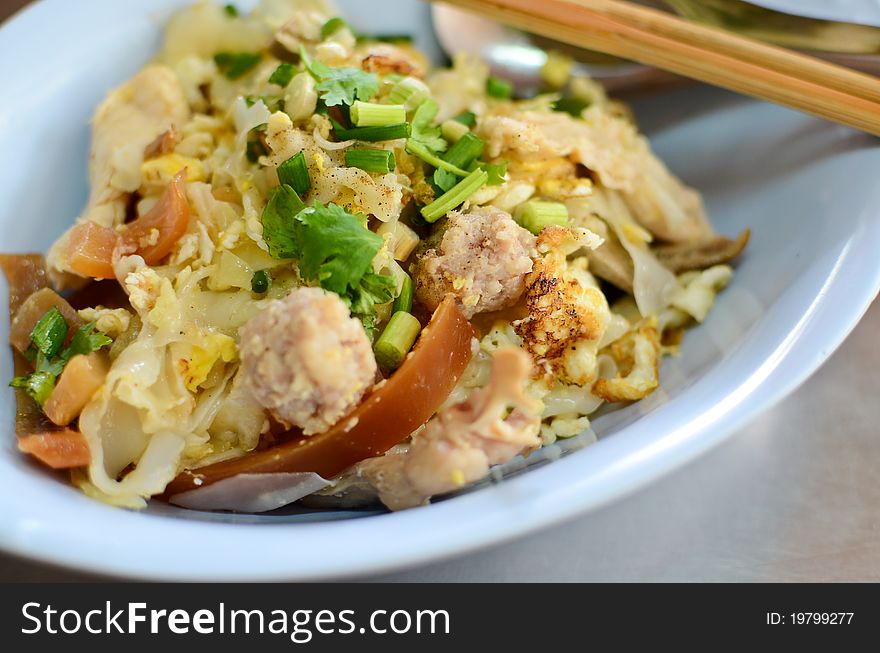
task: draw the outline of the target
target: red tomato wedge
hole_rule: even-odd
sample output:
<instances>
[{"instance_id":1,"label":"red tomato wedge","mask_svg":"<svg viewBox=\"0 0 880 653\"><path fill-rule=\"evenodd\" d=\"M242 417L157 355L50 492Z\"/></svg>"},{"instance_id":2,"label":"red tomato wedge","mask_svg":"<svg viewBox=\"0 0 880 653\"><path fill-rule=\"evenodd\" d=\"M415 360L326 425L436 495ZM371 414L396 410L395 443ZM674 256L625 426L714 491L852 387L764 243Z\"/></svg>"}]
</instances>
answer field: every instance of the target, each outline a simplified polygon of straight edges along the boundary
<instances>
[{"instance_id":1,"label":"red tomato wedge","mask_svg":"<svg viewBox=\"0 0 880 653\"><path fill-rule=\"evenodd\" d=\"M88 221L75 225L70 233L67 254L69 268L75 273L84 277L90 277L96 279L111 279L115 278L112 262L113 253L120 242L120 234L113 229L101 226L95 223Z\"/></svg>"},{"instance_id":2,"label":"red tomato wedge","mask_svg":"<svg viewBox=\"0 0 880 653\"><path fill-rule=\"evenodd\" d=\"M90 460L88 445L84 436L77 431L65 429L54 432L36 433L23 436L18 439L18 447L20 451L32 455L46 465L54 469L66 469L85 466L89 464Z\"/></svg>"},{"instance_id":3,"label":"red tomato wedge","mask_svg":"<svg viewBox=\"0 0 880 653\"><path fill-rule=\"evenodd\" d=\"M405 439L417 428L429 420L451 393L472 357L471 343L476 333L451 296L441 303L410 355L394 375L383 384L379 384L361 405L327 432L309 437L301 437L240 458L184 472L168 485L163 496L167 498L243 473L314 472L326 478L335 476L361 460L381 455Z\"/></svg>"},{"instance_id":4,"label":"red tomato wedge","mask_svg":"<svg viewBox=\"0 0 880 653\"><path fill-rule=\"evenodd\" d=\"M155 265L171 252L178 240L186 233L190 218L190 212L185 192L186 168L178 173L167 187L159 201L149 212L130 223L121 231L101 226L92 222L85 222L77 225L71 230L68 248L68 264L71 270L79 275L96 279L115 279L113 267L113 253L121 245L143 257L147 265Z\"/></svg>"},{"instance_id":5,"label":"red tomato wedge","mask_svg":"<svg viewBox=\"0 0 880 653\"><path fill-rule=\"evenodd\" d=\"M178 240L186 233L191 215L185 193L187 172L185 168L178 173L167 187L159 201L149 212L129 224L123 234L125 241L137 248L137 253L142 256L148 265L155 265L171 252ZM154 232L159 232L154 242Z\"/></svg>"}]
</instances>

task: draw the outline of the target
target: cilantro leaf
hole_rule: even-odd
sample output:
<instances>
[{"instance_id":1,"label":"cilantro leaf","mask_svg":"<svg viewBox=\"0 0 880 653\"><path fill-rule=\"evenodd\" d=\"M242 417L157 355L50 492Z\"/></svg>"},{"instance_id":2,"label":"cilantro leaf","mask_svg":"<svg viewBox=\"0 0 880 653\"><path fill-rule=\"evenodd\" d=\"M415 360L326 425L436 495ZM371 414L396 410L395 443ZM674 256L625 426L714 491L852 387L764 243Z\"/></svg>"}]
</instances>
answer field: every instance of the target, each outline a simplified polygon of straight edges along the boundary
<instances>
[{"instance_id":1,"label":"cilantro leaf","mask_svg":"<svg viewBox=\"0 0 880 653\"><path fill-rule=\"evenodd\" d=\"M460 179L457 175L443 168L439 168L435 170L433 177L433 183L444 192L449 190L458 183Z\"/></svg>"},{"instance_id":2,"label":"cilantro leaf","mask_svg":"<svg viewBox=\"0 0 880 653\"><path fill-rule=\"evenodd\" d=\"M292 80L296 72L296 68L291 63L281 63L276 69L269 78L269 83L276 84L282 87L287 87Z\"/></svg>"},{"instance_id":3,"label":"cilantro leaf","mask_svg":"<svg viewBox=\"0 0 880 653\"><path fill-rule=\"evenodd\" d=\"M486 171L488 173L489 177L487 185L492 186L500 185L504 183L509 161L503 160L496 164L480 162L479 167Z\"/></svg>"},{"instance_id":4,"label":"cilantro leaf","mask_svg":"<svg viewBox=\"0 0 880 653\"><path fill-rule=\"evenodd\" d=\"M394 299L395 282L390 276L382 275L369 271L361 280L357 288L353 289L343 300L349 305L351 312L361 320L371 340L373 340L379 322L375 309L376 305L386 304Z\"/></svg>"},{"instance_id":5,"label":"cilantro leaf","mask_svg":"<svg viewBox=\"0 0 880 653\"><path fill-rule=\"evenodd\" d=\"M37 324L53 324L60 335L60 341L49 350L37 342L43 337L36 327L31 337L37 347L34 359L35 371L28 375L14 378L9 386L22 389L42 407L55 387L57 379L62 373L67 363L76 355L87 355L113 343L112 339L102 333L95 333L95 322L89 323L76 330L68 346L58 353L69 328L57 308L52 307Z\"/></svg>"},{"instance_id":6,"label":"cilantro leaf","mask_svg":"<svg viewBox=\"0 0 880 653\"><path fill-rule=\"evenodd\" d=\"M366 330L372 336L378 321L375 314L375 306L393 301L394 280L390 277L372 272L372 262L384 242L383 238L366 228L366 216L354 215L332 203L325 206L316 201L311 207L305 207L293 189L284 185L273 195L263 213L264 236L272 256L278 258L297 258L302 278L338 295L363 323Z\"/></svg>"},{"instance_id":7,"label":"cilantro leaf","mask_svg":"<svg viewBox=\"0 0 880 653\"><path fill-rule=\"evenodd\" d=\"M296 216L306 207L294 189L287 185L283 185L271 195L262 215L263 234L271 256L280 259L296 258L300 250L294 234L294 224Z\"/></svg>"},{"instance_id":8,"label":"cilantro leaf","mask_svg":"<svg viewBox=\"0 0 880 653\"><path fill-rule=\"evenodd\" d=\"M353 105L356 100L367 101L373 97L379 90L379 81L376 75L353 67L335 68L311 59L302 47L300 53L307 70L317 80L316 88L324 102L326 106Z\"/></svg>"},{"instance_id":9,"label":"cilantro leaf","mask_svg":"<svg viewBox=\"0 0 880 653\"><path fill-rule=\"evenodd\" d=\"M441 137L441 127L430 127L439 112L439 106L436 101L429 99L423 102L415 111L412 122L412 133L411 140L420 143L433 152L444 152L448 146L446 141Z\"/></svg>"},{"instance_id":10,"label":"cilantro leaf","mask_svg":"<svg viewBox=\"0 0 880 653\"><path fill-rule=\"evenodd\" d=\"M304 210L296 218L295 236L300 247L300 272L305 279L317 279L322 287L340 295L345 295L349 288L357 288L361 280L371 269L372 261L384 242L382 237L369 231L364 225L365 221L332 203L324 207L319 202Z\"/></svg>"},{"instance_id":11,"label":"cilantro leaf","mask_svg":"<svg viewBox=\"0 0 880 653\"><path fill-rule=\"evenodd\" d=\"M214 55L214 60L220 71L224 76L231 80L235 80L243 76L258 64L262 58L260 53L239 53L221 52Z\"/></svg>"},{"instance_id":12,"label":"cilantro leaf","mask_svg":"<svg viewBox=\"0 0 880 653\"><path fill-rule=\"evenodd\" d=\"M100 332L95 332L95 323L93 322L80 327L75 333L69 345L62 354L61 357L65 363L75 356L80 354L86 355L99 350L104 347L113 343L112 339L106 335Z\"/></svg>"},{"instance_id":13,"label":"cilantro leaf","mask_svg":"<svg viewBox=\"0 0 880 653\"><path fill-rule=\"evenodd\" d=\"M37 403L41 406L45 403L55 386L55 376L45 372L36 372L27 376L16 377L10 382L10 386L15 388L22 389Z\"/></svg>"}]
</instances>

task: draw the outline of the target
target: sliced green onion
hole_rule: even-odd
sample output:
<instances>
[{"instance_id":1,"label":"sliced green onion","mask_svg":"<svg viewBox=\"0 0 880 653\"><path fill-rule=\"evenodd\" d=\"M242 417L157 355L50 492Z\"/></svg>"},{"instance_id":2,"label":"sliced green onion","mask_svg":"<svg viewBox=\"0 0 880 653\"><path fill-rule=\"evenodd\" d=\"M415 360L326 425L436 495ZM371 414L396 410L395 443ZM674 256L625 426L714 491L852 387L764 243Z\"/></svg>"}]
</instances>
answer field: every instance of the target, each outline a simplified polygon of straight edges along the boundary
<instances>
[{"instance_id":1,"label":"sliced green onion","mask_svg":"<svg viewBox=\"0 0 880 653\"><path fill-rule=\"evenodd\" d=\"M481 169L477 169L451 189L431 203L421 209L421 214L427 222L433 223L463 203L477 191L485 185L488 180L488 173Z\"/></svg>"},{"instance_id":2,"label":"sliced green onion","mask_svg":"<svg viewBox=\"0 0 880 653\"><path fill-rule=\"evenodd\" d=\"M227 15L234 18L239 16L240 13L236 5L232 4L227 4L224 6L224 10Z\"/></svg>"},{"instance_id":3,"label":"sliced green onion","mask_svg":"<svg viewBox=\"0 0 880 653\"><path fill-rule=\"evenodd\" d=\"M38 350L48 358L55 356L61 350L68 333L68 325L57 307L53 307L43 315L33 328L30 338Z\"/></svg>"},{"instance_id":4,"label":"sliced green onion","mask_svg":"<svg viewBox=\"0 0 880 653\"><path fill-rule=\"evenodd\" d=\"M264 270L258 270L252 275L251 285L252 291L257 294L265 294L269 289L271 285L271 276Z\"/></svg>"},{"instance_id":5,"label":"sliced green onion","mask_svg":"<svg viewBox=\"0 0 880 653\"><path fill-rule=\"evenodd\" d=\"M359 127L347 129L336 123L334 129L338 141L356 140L368 142L375 142L393 140L404 138L409 138L411 135L411 124L404 122L398 124L379 127Z\"/></svg>"},{"instance_id":6,"label":"sliced green onion","mask_svg":"<svg viewBox=\"0 0 880 653\"><path fill-rule=\"evenodd\" d=\"M289 63L281 63L276 69L269 78L269 83L278 85L284 88L288 86L296 73L297 72L296 67Z\"/></svg>"},{"instance_id":7,"label":"sliced green onion","mask_svg":"<svg viewBox=\"0 0 880 653\"><path fill-rule=\"evenodd\" d=\"M444 161L462 169L467 169L470 164L481 156L484 150L485 146L483 141L472 133L468 132L459 139L442 157Z\"/></svg>"},{"instance_id":8,"label":"sliced green onion","mask_svg":"<svg viewBox=\"0 0 880 653\"><path fill-rule=\"evenodd\" d=\"M454 143L461 139L466 134L470 132L470 129L462 123L455 120L446 120L441 125L441 132L443 137L449 142Z\"/></svg>"},{"instance_id":9,"label":"sliced green onion","mask_svg":"<svg viewBox=\"0 0 880 653\"><path fill-rule=\"evenodd\" d=\"M430 90L425 83L414 77L405 77L394 86L388 96L388 99L392 104L403 105L409 110L415 109L425 99L430 95Z\"/></svg>"},{"instance_id":10,"label":"sliced green onion","mask_svg":"<svg viewBox=\"0 0 880 653\"><path fill-rule=\"evenodd\" d=\"M258 64L261 60L261 53L236 53L222 52L214 55L214 60L222 74L230 80L235 80L243 76Z\"/></svg>"},{"instance_id":11,"label":"sliced green onion","mask_svg":"<svg viewBox=\"0 0 880 653\"><path fill-rule=\"evenodd\" d=\"M355 126L360 127L383 127L405 122L406 120L406 108L401 104L386 105L366 102L358 100L351 106L350 113L351 119Z\"/></svg>"},{"instance_id":12,"label":"sliced green onion","mask_svg":"<svg viewBox=\"0 0 880 653\"><path fill-rule=\"evenodd\" d=\"M510 99L513 94L513 84L509 81L494 77L489 77L486 84L486 91L488 95L494 98L503 100Z\"/></svg>"},{"instance_id":13,"label":"sliced green onion","mask_svg":"<svg viewBox=\"0 0 880 653\"><path fill-rule=\"evenodd\" d=\"M468 130L442 157L443 161L462 170L469 170L469 166L473 163L482 155L484 148L484 142ZM438 168L435 172L433 178L434 184L443 192L450 190L458 181L456 177L444 168Z\"/></svg>"},{"instance_id":14,"label":"sliced green onion","mask_svg":"<svg viewBox=\"0 0 880 653\"><path fill-rule=\"evenodd\" d=\"M350 148L345 153L345 162L346 166L359 168L367 172L387 174L395 170L396 166L396 162L393 152L386 150L363 148Z\"/></svg>"},{"instance_id":15,"label":"sliced green onion","mask_svg":"<svg viewBox=\"0 0 880 653\"><path fill-rule=\"evenodd\" d=\"M461 177L466 177L469 172L444 160L430 151L427 147L416 141L411 140L407 142L406 151L438 169L443 169L448 171Z\"/></svg>"},{"instance_id":16,"label":"sliced green onion","mask_svg":"<svg viewBox=\"0 0 880 653\"><path fill-rule=\"evenodd\" d=\"M36 372L27 376L13 378L9 385L12 387L22 389L42 407L45 403L55 386L55 375L48 372Z\"/></svg>"},{"instance_id":17,"label":"sliced green onion","mask_svg":"<svg viewBox=\"0 0 880 653\"><path fill-rule=\"evenodd\" d=\"M277 172L279 180L282 185L289 185L301 196L308 192L311 186L311 182L307 165L305 159L305 154L302 150L301 152L287 160L277 168Z\"/></svg>"},{"instance_id":18,"label":"sliced green onion","mask_svg":"<svg viewBox=\"0 0 880 653\"><path fill-rule=\"evenodd\" d=\"M472 112L468 111L460 114L451 119L472 128L476 125L476 115Z\"/></svg>"},{"instance_id":19,"label":"sliced green onion","mask_svg":"<svg viewBox=\"0 0 880 653\"><path fill-rule=\"evenodd\" d=\"M341 29L349 27L348 23L340 17L334 17L325 22L320 31L320 36L321 40L325 40Z\"/></svg>"},{"instance_id":20,"label":"sliced green onion","mask_svg":"<svg viewBox=\"0 0 880 653\"><path fill-rule=\"evenodd\" d=\"M566 207L563 203L532 200L518 206L514 214L515 220L534 235L538 235L548 226L554 225L565 226L569 225L569 215Z\"/></svg>"},{"instance_id":21,"label":"sliced green onion","mask_svg":"<svg viewBox=\"0 0 880 653\"><path fill-rule=\"evenodd\" d=\"M404 311L399 311L393 314L382 334L374 345L374 350L377 361L381 367L387 370L395 370L400 366L413 346L421 330L421 323L411 314Z\"/></svg>"},{"instance_id":22,"label":"sliced green onion","mask_svg":"<svg viewBox=\"0 0 880 653\"><path fill-rule=\"evenodd\" d=\"M414 287L412 279L409 275L404 273L404 278L400 293L393 303L392 312L395 313L401 311L409 313L412 311L414 292Z\"/></svg>"}]
</instances>

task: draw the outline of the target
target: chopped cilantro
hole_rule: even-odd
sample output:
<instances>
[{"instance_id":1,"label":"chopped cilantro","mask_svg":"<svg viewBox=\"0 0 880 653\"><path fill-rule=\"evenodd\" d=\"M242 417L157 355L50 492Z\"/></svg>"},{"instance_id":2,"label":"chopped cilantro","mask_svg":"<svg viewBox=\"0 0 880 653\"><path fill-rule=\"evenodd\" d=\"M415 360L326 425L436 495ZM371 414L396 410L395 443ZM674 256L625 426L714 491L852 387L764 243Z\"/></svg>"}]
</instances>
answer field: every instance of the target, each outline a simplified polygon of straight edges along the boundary
<instances>
[{"instance_id":1,"label":"chopped cilantro","mask_svg":"<svg viewBox=\"0 0 880 653\"><path fill-rule=\"evenodd\" d=\"M393 301L394 281L389 277L372 272L372 262L384 242L382 237L366 228L366 216L354 215L332 203L325 206L317 202L306 208L290 186L282 186L272 197L262 216L265 239L273 258L297 258L302 278L340 296L360 319L371 336L376 325L375 305Z\"/></svg>"},{"instance_id":2,"label":"chopped cilantro","mask_svg":"<svg viewBox=\"0 0 880 653\"><path fill-rule=\"evenodd\" d=\"M58 309L53 306L38 322L31 334L31 338L36 352L34 359L36 369L32 374L15 378L10 382L10 386L24 390L41 406L45 403L55 386L57 380L67 363L76 355L87 355L111 344L112 339L101 333L94 333L95 323L84 324L74 334L69 345L61 350L69 329L68 324Z\"/></svg>"},{"instance_id":3,"label":"chopped cilantro","mask_svg":"<svg viewBox=\"0 0 880 653\"><path fill-rule=\"evenodd\" d=\"M433 180L434 185L438 187L442 193L448 191L457 184L460 179L457 175L443 168L437 168L434 173Z\"/></svg>"},{"instance_id":4,"label":"chopped cilantro","mask_svg":"<svg viewBox=\"0 0 880 653\"><path fill-rule=\"evenodd\" d=\"M287 185L283 185L271 195L262 215L262 221L264 229L264 237L271 256L280 259L296 258L299 252L299 248L294 236L294 223L297 215L306 207L294 189Z\"/></svg>"},{"instance_id":5,"label":"chopped cilantro","mask_svg":"<svg viewBox=\"0 0 880 653\"><path fill-rule=\"evenodd\" d=\"M574 117L579 118L585 109L589 106L589 102L586 101L579 98L565 96L556 101L552 106L553 110L555 111L568 113Z\"/></svg>"},{"instance_id":6,"label":"chopped cilantro","mask_svg":"<svg viewBox=\"0 0 880 653\"><path fill-rule=\"evenodd\" d=\"M323 288L344 296L350 288L358 288L361 280L371 269L372 261L384 242L382 237L369 231L365 226L365 217L353 215L333 203L324 206L317 202L312 206L297 214L294 226L294 238L299 246L298 258L302 277L311 280L318 280Z\"/></svg>"},{"instance_id":7,"label":"chopped cilantro","mask_svg":"<svg viewBox=\"0 0 880 653\"><path fill-rule=\"evenodd\" d=\"M230 80L235 80L243 76L257 65L261 59L260 53L236 53L222 52L214 55L214 60L222 74Z\"/></svg>"},{"instance_id":8,"label":"chopped cilantro","mask_svg":"<svg viewBox=\"0 0 880 653\"><path fill-rule=\"evenodd\" d=\"M394 299L395 284L394 279L388 276L369 271L361 279L359 285L342 298L349 306L352 313L360 319L371 340L375 337L376 328L379 321L375 311L375 306L385 304Z\"/></svg>"},{"instance_id":9,"label":"chopped cilantro","mask_svg":"<svg viewBox=\"0 0 880 653\"><path fill-rule=\"evenodd\" d=\"M27 376L16 377L10 382L10 386L16 388L24 390L33 400L41 406L44 405L55 386L56 376L45 372L35 372Z\"/></svg>"},{"instance_id":10,"label":"chopped cilantro","mask_svg":"<svg viewBox=\"0 0 880 653\"><path fill-rule=\"evenodd\" d=\"M504 183L509 161L503 160L495 164L480 162L479 167L486 171L489 176L487 183L490 186L496 186Z\"/></svg>"},{"instance_id":11,"label":"chopped cilantro","mask_svg":"<svg viewBox=\"0 0 880 653\"><path fill-rule=\"evenodd\" d=\"M95 323L90 323L83 326L76 331L67 349L62 353L61 357L65 364L73 357L80 354L85 355L97 351L106 346L112 345L112 339L100 332L95 332Z\"/></svg>"},{"instance_id":12,"label":"chopped cilantro","mask_svg":"<svg viewBox=\"0 0 880 653\"><path fill-rule=\"evenodd\" d=\"M433 127L431 125L439 111L439 106L436 101L429 99L423 102L416 110L412 122L412 133L411 140L423 145L432 152L444 152L447 148L447 144L441 135L441 129L439 126Z\"/></svg>"},{"instance_id":13,"label":"chopped cilantro","mask_svg":"<svg viewBox=\"0 0 880 653\"><path fill-rule=\"evenodd\" d=\"M289 63L281 63L276 69L269 78L268 82L283 87L287 87L290 83L296 73L296 67Z\"/></svg>"},{"instance_id":14,"label":"chopped cilantro","mask_svg":"<svg viewBox=\"0 0 880 653\"><path fill-rule=\"evenodd\" d=\"M311 59L302 47L300 53L306 68L317 82L316 88L326 106L353 105L356 100L367 101L373 97L379 90L379 81L376 75L353 67L335 68Z\"/></svg>"}]
</instances>

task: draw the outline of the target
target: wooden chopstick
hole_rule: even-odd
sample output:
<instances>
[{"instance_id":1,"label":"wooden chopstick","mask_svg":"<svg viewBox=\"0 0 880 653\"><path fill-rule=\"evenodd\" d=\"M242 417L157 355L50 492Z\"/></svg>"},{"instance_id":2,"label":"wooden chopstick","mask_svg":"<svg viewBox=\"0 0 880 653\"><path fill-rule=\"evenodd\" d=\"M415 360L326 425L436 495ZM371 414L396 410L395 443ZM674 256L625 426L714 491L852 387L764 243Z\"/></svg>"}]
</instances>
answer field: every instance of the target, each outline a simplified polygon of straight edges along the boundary
<instances>
[{"instance_id":1,"label":"wooden chopstick","mask_svg":"<svg viewBox=\"0 0 880 653\"><path fill-rule=\"evenodd\" d=\"M781 70L813 82L873 101L880 102L880 80L873 76L797 53L791 50L766 44L759 41L738 36L730 32L683 20L665 12L615 0L568 0L609 18L627 22L643 30L695 45L748 62Z\"/></svg>"},{"instance_id":2,"label":"wooden chopstick","mask_svg":"<svg viewBox=\"0 0 880 653\"><path fill-rule=\"evenodd\" d=\"M632 60L793 108L880 136L880 79L812 58L715 29L693 24L662 12L615 0L442 0L449 3L513 26L563 42Z\"/></svg>"}]
</instances>

